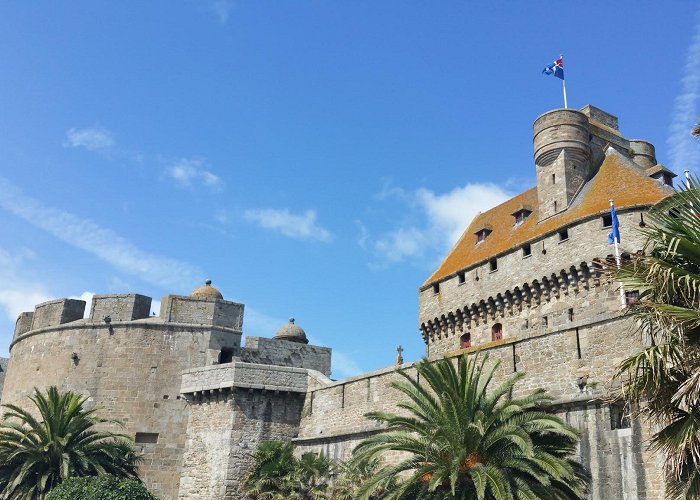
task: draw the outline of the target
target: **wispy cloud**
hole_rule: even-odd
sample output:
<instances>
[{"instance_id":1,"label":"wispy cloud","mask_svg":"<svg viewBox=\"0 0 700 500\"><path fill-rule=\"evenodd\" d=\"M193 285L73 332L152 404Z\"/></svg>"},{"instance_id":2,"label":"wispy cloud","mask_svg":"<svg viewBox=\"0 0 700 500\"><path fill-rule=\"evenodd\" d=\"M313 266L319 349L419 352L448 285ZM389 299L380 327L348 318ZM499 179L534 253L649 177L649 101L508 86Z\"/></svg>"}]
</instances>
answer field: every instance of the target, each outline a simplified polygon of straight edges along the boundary
<instances>
[{"instance_id":1,"label":"wispy cloud","mask_svg":"<svg viewBox=\"0 0 700 500\"><path fill-rule=\"evenodd\" d=\"M93 151L101 151L109 149L113 147L115 142L112 133L100 126L78 129L73 127L66 132L66 140L64 144L68 147L78 148L81 147Z\"/></svg>"},{"instance_id":2,"label":"wispy cloud","mask_svg":"<svg viewBox=\"0 0 700 500\"><path fill-rule=\"evenodd\" d=\"M183 187L190 187L196 185L202 185L214 189L221 188L221 179L211 171L205 168L203 161L198 159L180 159L167 167L165 173L179 185Z\"/></svg>"},{"instance_id":3,"label":"wispy cloud","mask_svg":"<svg viewBox=\"0 0 700 500\"><path fill-rule=\"evenodd\" d=\"M680 84L681 88L679 95L675 98L672 120L667 141L673 166L679 169L688 169L697 171L700 167L700 148L697 143L690 135L690 130L698 119L698 99L700 95L700 10L697 15L692 38L686 54L686 59Z\"/></svg>"},{"instance_id":4,"label":"wispy cloud","mask_svg":"<svg viewBox=\"0 0 700 500\"><path fill-rule=\"evenodd\" d=\"M403 223L388 231L381 232L373 238L365 226L360 223L360 234L358 242L362 247L372 249L377 260L370 265L374 268L383 268L390 264L406 261L428 261L431 265L435 257L440 256L455 243L477 213L488 209L508 199L511 194L495 184L487 183L474 183L455 188L447 193L438 194L426 188L409 191L386 183L375 198L385 203L391 201L403 207L404 216Z\"/></svg>"},{"instance_id":5,"label":"wispy cloud","mask_svg":"<svg viewBox=\"0 0 700 500\"><path fill-rule=\"evenodd\" d=\"M82 218L60 209L45 206L37 200L28 196L5 178L0 177L0 207L10 212L63 241L73 246L92 254L121 271L138 277L149 283L171 290L187 288L201 279L202 274L199 269L185 262L145 252L111 230L103 228L91 220Z\"/></svg>"},{"instance_id":6,"label":"wispy cloud","mask_svg":"<svg viewBox=\"0 0 700 500\"><path fill-rule=\"evenodd\" d=\"M325 242L331 241L332 237L331 233L316 222L317 216L315 210L307 210L300 214L291 213L288 209L268 209L252 209L244 211L244 217L247 221L255 223L264 228L276 231L288 237L303 240L315 240Z\"/></svg>"},{"instance_id":7,"label":"wispy cloud","mask_svg":"<svg viewBox=\"0 0 700 500\"><path fill-rule=\"evenodd\" d=\"M0 247L0 307L4 312L8 320L14 323L20 313L24 311L33 311L36 304L50 300L52 296L45 285L22 276L21 266L34 258L33 252L25 248L12 252Z\"/></svg>"},{"instance_id":8,"label":"wispy cloud","mask_svg":"<svg viewBox=\"0 0 700 500\"><path fill-rule=\"evenodd\" d=\"M213 13L221 24L226 24L234 7L234 2L230 0L214 0L209 3L209 11Z\"/></svg>"}]
</instances>

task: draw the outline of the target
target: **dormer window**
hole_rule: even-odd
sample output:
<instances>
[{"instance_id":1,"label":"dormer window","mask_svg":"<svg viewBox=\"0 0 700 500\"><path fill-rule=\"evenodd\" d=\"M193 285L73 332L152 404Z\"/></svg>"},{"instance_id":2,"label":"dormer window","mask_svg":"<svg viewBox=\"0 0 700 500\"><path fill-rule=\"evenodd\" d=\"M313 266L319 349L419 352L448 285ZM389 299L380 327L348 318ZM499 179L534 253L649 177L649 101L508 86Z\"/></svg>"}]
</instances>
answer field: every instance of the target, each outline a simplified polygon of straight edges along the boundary
<instances>
[{"instance_id":1,"label":"dormer window","mask_svg":"<svg viewBox=\"0 0 700 500\"><path fill-rule=\"evenodd\" d=\"M662 165L660 164L646 170L648 175L653 178L664 184L673 187L673 180L676 174Z\"/></svg>"},{"instance_id":2,"label":"dormer window","mask_svg":"<svg viewBox=\"0 0 700 500\"><path fill-rule=\"evenodd\" d=\"M533 211L528 208L524 207L521 207L513 213L512 214L515 220L515 221L514 225L518 225L523 223L525 220L532 212Z\"/></svg>"},{"instance_id":3,"label":"dormer window","mask_svg":"<svg viewBox=\"0 0 700 500\"><path fill-rule=\"evenodd\" d=\"M484 241L491 232L491 230L487 228L483 228L476 232L477 239L477 243Z\"/></svg>"}]
</instances>

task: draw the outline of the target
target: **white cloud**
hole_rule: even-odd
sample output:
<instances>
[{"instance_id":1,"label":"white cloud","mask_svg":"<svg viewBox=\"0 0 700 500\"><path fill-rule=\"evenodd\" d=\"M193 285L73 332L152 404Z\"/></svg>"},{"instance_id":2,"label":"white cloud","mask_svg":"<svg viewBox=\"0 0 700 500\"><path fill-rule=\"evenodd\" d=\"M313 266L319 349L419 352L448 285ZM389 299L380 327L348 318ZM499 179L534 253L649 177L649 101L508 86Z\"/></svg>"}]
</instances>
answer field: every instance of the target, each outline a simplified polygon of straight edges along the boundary
<instances>
[{"instance_id":1,"label":"white cloud","mask_svg":"<svg viewBox=\"0 0 700 500\"><path fill-rule=\"evenodd\" d=\"M695 170L697 172L700 167L700 149L696 140L690 136L690 130L696 123L699 115L697 105L700 94L700 11L698 13L691 42L687 50L686 59L681 80L681 92L675 99L672 120L667 141L669 147L672 164L675 168Z\"/></svg>"},{"instance_id":2,"label":"white cloud","mask_svg":"<svg viewBox=\"0 0 700 500\"><path fill-rule=\"evenodd\" d=\"M331 241L332 237L330 232L316 222L317 215L314 210L307 210L300 214L293 214L287 209L271 209L255 209L245 210L244 217L248 222L253 222L264 228L279 232L284 235L291 238L305 240L316 240L326 242Z\"/></svg>"},{"instance_id":3,"label":"white cloud","mask_svg":"<svg viewBox=\"0 0 700 500\"><path fill-rule=\"evenodd\" d=\"M179 185L185 187L189 187L196 184L200 184L213 189L219 188L221 184L221 179L216 175L205 168L202 160L194 159L180 159L167 168L165 173Z\"/></svg>"},{"instance_id":4,"label":"white cloud","mask_svg":"<svg viewBox=\"0 0 700 500\"><path fill-rule=\"evenodd\" d=\"M12 213L61 240L96 256L121 271L138 277L149 283L171 290L186 288L198 281L202 274L199 269L185 262L148 253L138 248L130 242L109 229L104 229L91 220L80 218L68 212L55 208L42 205L39 201L28 196L7 180L0 176L0 207Z\"/></svg>"},{"instance_id":5,"label":"white cloud","mask_svg":"<svg viewBox=\"0 0 700 500\"><path fill-rule=\"evenodd\" d=\"M88 318L90 314L91 310L92 303L92 299L94 295L94 292L84 291L81 295L77 296L72 296L68 298L82 300L86 302L86 305L83 318Z\"/></svg>"},{"instance_id":6,"label":"white cloud","mask_svg":"<svg viewBox=\"0 0 700 500\"><path fill-rule=\"evenodd\" d=\"M80 129L72 128L67 131L66 136L66 145L74 148L83 147L91 151L105 150L111 148L114 144L112 133L100 126L93 127Z\"/></svg>"},{"instance_id":7,"label":"white cloud","mask_svg":"<svg viewBox=\"0 0 700 500\"><path fill-rule=\"evenodd\" d=\"M287 322L287 320L270 316L253 308L246 306L244 313L244 320L243 329L246 335L264 337L272 337L279 328Z\"/></svg>"},{"instance_id":8,"label":"white cloud","mask_svg":"<svg viewBox=\"0 0 700 500\"><path fill-rule=\"evenodd\" d=\"M358 364L351 356L346 353L334 349L332 352L332 361L331 365L332 371L332 376L337 377L341 379L361 374L365 371Z\"/></svg>"},{"instance_id":9,"label":"white cloud","mask_svg":"<svg viewBox=\"0 0 700 500\"><path fill-rule=\"evenodd\" d=\"M23 278L20 268L25 261L33 259L35 255L30 251L25 249L12 253L0 247L0 307L4 312L7 318L14 323L21 312L28 311L33 311L36 304L50 300L51 296L46 287L39 283Z\"/></svg>"},{"instance_id":10,"label":"white cloud","mask_svg":"<svg viewBox=\"0 0 700 500\"><path fill-rule=\"evenodd\" d=\"M437 194L426 188L421 188L411 192L385 184L376 199L385 202L390 199L397 200L400 205L407 205L412 210L400 226L381 234L374 239L372 247L380 262L372 263L372 268L381 268L389 264L410 260L420 260L433 257L437 254L440 256L455 243L478 212L482 212L508 199L511 195L499 186L489 183L472 183L443 194ZM360 244L368 246L369 235L365 227L361 225Z\"/></svg>"},{"instance_id":11,"label":"white cloud","mask_svg":"<svg viewBox=\"0 0 700 500\"><path fill-rule=\"evenodd\" d=\"M159 316L160 312L161 302L162 301L153 299L151 303L151 308L150 312L151 316Z\"/></svg>"},{"instance_id":12,"label":"white cloud","mask_svg":"<svg viewBox=\"0 0 700 500\"><path fill-rule=\"evenodd\" d=\"M221 24L226 24L229 18L230 14L234 7L234 2L230 0L215 0L209 3L209 9L217 18Z\"/></svg>"}]
</instances>

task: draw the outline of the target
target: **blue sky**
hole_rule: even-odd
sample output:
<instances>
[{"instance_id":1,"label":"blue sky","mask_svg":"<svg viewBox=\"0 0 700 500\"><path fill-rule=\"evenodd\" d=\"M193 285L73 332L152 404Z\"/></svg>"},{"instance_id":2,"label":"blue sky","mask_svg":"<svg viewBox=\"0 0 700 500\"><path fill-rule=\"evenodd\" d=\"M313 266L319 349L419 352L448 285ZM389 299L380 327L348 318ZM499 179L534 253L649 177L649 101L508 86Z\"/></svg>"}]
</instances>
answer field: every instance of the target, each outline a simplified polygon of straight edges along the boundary
<instances>
[{"instance_id":1,"label":"blue sky","mask_svg":"<svg viewBox=\"0 0 700 500\"><path fill-rule=\"evenodd\" d=\"M696 2L580 2L252 1L3 2L0 7L0 355L7 355L17 313L41 301L64 296L89 297L91 293L141 292L158 300L167 293L186 294L210 277L227 299L246 303L244 334L269 336L292 315L314 341L334 348L334 378L392 364L397 344L403 344L407 361L420 358L425 350L417 328L417 290L475 214L535 184L530 125L539 114L562 105L560 80L540 75L542 68L564 53L570 107L592 104L618 115L624 135L652 141L659 160L677 172L700 167L700 146L687 136L697 118L700 87L700 19Z\"/></svg>"}]
</instances>

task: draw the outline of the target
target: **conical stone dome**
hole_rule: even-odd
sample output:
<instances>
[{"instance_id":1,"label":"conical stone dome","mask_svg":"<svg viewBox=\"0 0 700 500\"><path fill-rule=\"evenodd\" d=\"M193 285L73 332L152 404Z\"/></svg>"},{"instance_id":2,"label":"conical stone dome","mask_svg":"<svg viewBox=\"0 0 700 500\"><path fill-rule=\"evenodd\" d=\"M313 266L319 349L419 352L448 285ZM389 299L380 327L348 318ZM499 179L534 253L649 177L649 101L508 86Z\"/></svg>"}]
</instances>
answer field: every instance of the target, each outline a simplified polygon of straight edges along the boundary
<instances>
[{"instance_id":1,"label":"conical stone dome","mask_svg":"<svg viewBox=\"0 0 700 500\"><path fill-rule=\"evenodd\" d=\"M301 343L308 344L308 340L305 333L303 329L295 324L295 319L293 318L289 318L289 322L278 329L273 338L280 340L284 340Z\"/></svg>"},{"instance_id":2,"label":"conical stone dome","mask_svg":"<svg viewBox=\"0 0 700 500\"><path fill-rule=\"evenodd\" d=\"M207 279L204 286L199 287L193 290L190 295L191 297L201 299L223 299L223 297L219 290L212 286L211 285L211 280Z\"/></svg>"}]
</instances>

